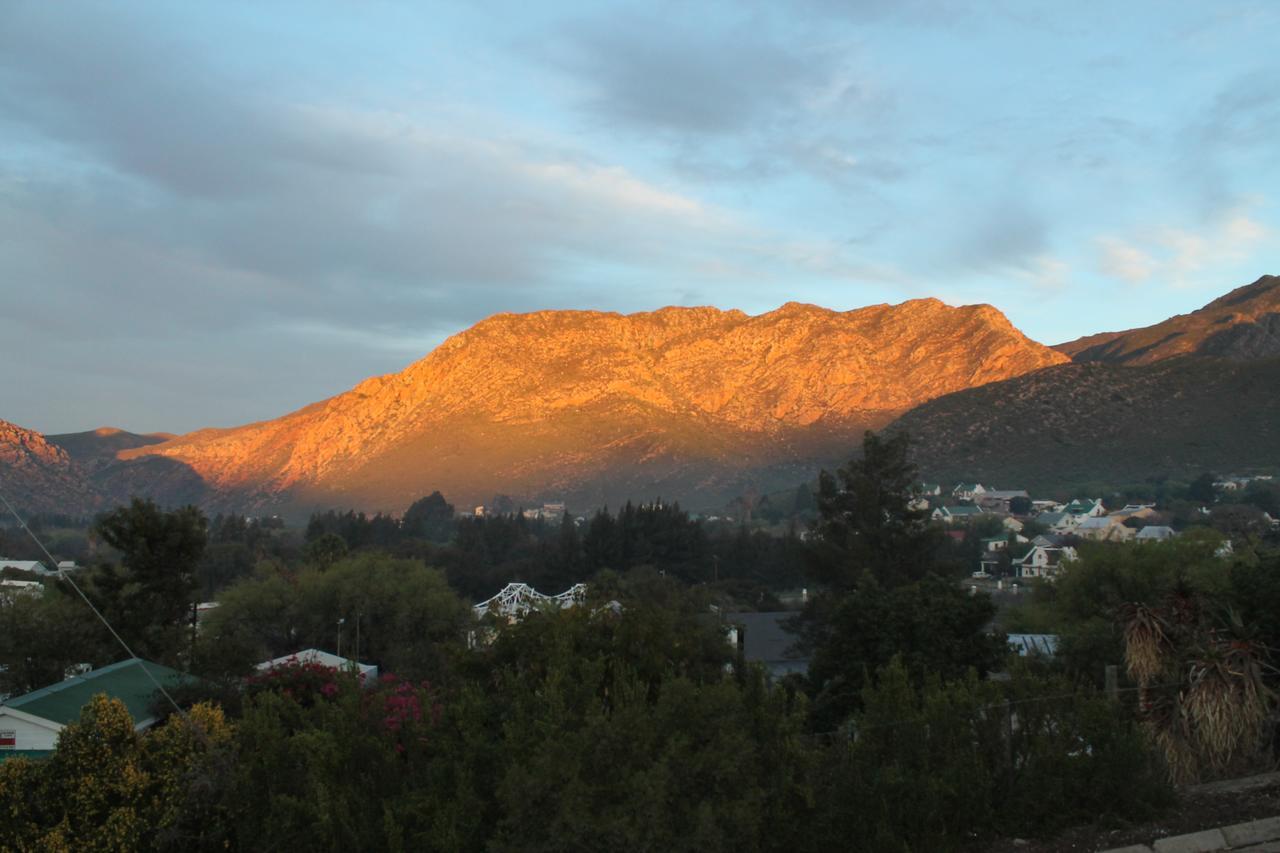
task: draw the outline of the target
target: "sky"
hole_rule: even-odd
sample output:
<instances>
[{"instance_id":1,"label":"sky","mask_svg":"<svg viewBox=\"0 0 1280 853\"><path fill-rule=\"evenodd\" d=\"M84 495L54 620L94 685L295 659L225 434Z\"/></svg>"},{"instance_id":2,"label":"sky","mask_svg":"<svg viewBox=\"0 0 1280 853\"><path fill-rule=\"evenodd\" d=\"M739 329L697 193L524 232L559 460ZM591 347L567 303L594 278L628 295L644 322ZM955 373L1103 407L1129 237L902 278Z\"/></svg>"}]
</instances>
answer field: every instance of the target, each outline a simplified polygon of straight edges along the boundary
<instances>
[{"instance_id":1,"label":"sky","mask_svg":"<svg viewBox=\"0 0 1280 853\"><path fill-rule=\"evenodd\" d=\"M10 359L0 372L0 418L50 434L113 425L133 430L178 432L272 418L418 360L448 336L496 312L570 308L634 312L670 305L713 305L758 314L795 300L843 310L934 295L952 304L991 303L1041 343L1159 322L1280 268L1280 2L951 2L947 0L827 0L609 3L389 2L0 2L0 327Z\"/></svg>"}]
</instances>

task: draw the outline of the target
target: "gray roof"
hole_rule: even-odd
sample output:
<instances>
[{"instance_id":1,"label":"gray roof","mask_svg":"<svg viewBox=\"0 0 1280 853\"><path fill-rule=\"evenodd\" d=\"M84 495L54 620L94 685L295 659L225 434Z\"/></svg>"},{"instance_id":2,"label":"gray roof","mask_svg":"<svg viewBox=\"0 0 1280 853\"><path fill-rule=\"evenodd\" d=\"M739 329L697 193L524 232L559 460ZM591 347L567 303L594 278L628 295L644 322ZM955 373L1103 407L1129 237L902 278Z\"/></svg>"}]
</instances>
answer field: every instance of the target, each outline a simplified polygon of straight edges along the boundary
<instances>
[{"instance_id":1,"label":"gray roof","mask_svg":"<svg viewBox=\"0 0 1280 853\"><path fill-rule=\"evenodd\" d=\"M728 623L739 626L742 631L743 655L746 662L763 663L774 675L807 671L808 659L793 648L799 639L797 635L787 630L786 624L798 614L793 611L777 611L773 612L749 612L727 613L723 616Z\"/></svg>"},{"instance_id":2,"label":"gray roof","mask_svg":"<svg viewBox=\"0 0 1280 853\"><path fill-rule=\"evenodd\" d=\"M1058 636L1050 634L1008 634L1007 640L1020 656L1026 656L1030 654L1039 654L1048 657L1054 657L1058 643Z\"/></svg>"},{"instance_id":3,"label":"gray roof","mask_svg":"<svg viewBox=\"0 0 1280 853\"><path fill-rule=\"evenodd\" d=\"M1177 534L1171 527L1154 525L1148 525L1139 530L1135 538L1139 540L1162 540L1172 538Z\"/></svg>"}]
</instances>

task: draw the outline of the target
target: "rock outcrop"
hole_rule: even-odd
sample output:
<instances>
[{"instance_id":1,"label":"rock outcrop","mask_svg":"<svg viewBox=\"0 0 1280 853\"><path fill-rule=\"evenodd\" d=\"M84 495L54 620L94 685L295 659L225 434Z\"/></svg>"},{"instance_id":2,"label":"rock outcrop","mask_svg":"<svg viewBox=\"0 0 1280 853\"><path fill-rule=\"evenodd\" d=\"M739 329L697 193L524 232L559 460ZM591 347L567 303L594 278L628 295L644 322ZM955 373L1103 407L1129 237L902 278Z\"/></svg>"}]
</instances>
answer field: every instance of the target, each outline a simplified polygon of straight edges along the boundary
<instances>
[{"instance_id":1,"label":"rock outcrop","mask_svg":"<svg viewBox=\"0 0 1280 853\"><path fill-rule=\"evenodd\" d=\"M814 464L840 460L856 445L862 430L882 426L907 409L938 396L1065 362L1068 358L1028 339L992 306L950 307L937 300L925 299L840 313L794 302L759 317L711 308L671 308L631 315L576 311L496 315L451 338L401 373L367 379L350 391L279 418L232 429L199 431L159 444L123 450L120 460L169 459L200 475L216 503L303 508L333 505L399 511L415 498L436 488L460 503L480 502L499 491L527 499L555 496L592 503L629 497L718 497L755 478L787 480Z\"/></svg>"},{"instance_id":2,"label":"rock outcrop","mask_svg":"<svg viewBox=\"0 0 1280 853\"><path fill-rule=\"evenodd\" d=\"M1153 326L1121 332L1099 333L1054 347L1076 361L1134 365L1147 364L1183 355L1205 355L1237 360L1263 359L1280 356L1280 276L1263 276L1253 283L1236 289L1189 314L1176 316Z\"/></svg>"}]
</instances>

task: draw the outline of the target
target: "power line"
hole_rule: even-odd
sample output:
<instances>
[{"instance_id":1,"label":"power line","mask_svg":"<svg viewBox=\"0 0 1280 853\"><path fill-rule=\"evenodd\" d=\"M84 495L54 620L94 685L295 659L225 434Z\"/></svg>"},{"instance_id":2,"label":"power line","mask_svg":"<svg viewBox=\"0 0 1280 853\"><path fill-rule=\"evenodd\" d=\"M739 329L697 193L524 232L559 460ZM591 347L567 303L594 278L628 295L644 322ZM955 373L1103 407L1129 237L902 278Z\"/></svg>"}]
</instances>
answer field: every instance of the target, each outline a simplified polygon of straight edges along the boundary
<instances>
[{"instance_id":1,"label":"power line","mask_svg":"<svg viewBox=\"0 0 1280 853\"><path fill-rule=\"evenodd\" d=\"M131 648L74 580L69 573L65 571L40 539L16 510L4 494L0 491L0 499L19 525L34 541L57 572L60 579L66 581L102 623L131 659L138 661L143 672L186 723L190 723L188 716L150 670L145 661L136 655ZM192 727L198 731L198 727Z\"/></svg>"}]
</instances>

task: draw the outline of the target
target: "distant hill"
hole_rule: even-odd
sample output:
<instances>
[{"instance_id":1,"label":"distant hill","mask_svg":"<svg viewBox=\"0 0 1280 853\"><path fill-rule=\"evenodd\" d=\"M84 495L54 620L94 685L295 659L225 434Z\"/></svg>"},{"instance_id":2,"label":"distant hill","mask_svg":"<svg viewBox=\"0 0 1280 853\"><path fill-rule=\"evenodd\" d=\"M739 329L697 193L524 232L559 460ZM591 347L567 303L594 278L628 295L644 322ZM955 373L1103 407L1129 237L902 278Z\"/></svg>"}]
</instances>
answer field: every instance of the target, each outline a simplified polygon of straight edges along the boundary
<instances>
[{"instance_id":1,"label":"distant hill","mask_svg":"<svg viewBox=\"0 0 1280 853\"><path fill-rule=\"evenodd\" d=\"M841 312L793 303L759 316L710 308L672 308L630 315L581 311L498 314L451 338L401 373L369 379L355 389L276 419L232 429L198 431L170 441L120 452L122 461L165 460L199 476L210 506L297 508L348 506L397 512L433 488L465 507L504 492L524 501L559 497L579 506L658 496L714 504L754 483L762 488L808 476L816 466L846 457L865 428L878 428L917 404L943 394L1062 363L1066 357L1028 339L991 306L952 307L926 299Z\"/></svg>"},{"instance_id":2,"label":"distant hill","mask_svg":"<svg viewBox=\"0 0 1280 853\"><path fill-rule=\"evenodd\" d=\"M94 430L75 433L45 435L47 442L66 451L70 458L81 464L99 464L115 462L120 451L156 444L177 437L169 433L138 434L112 427L101 427Z\"/></svg>"},{"instance_id":3,"label":"distant hill","mask_svg":"<svg viewBox=\"0 0 1280 853\"><path fill-rule=\"evenodd\" d=\"M50 442L41 434L0 419L0 491L21 511L27 513L55 513L78 514L90 511L98 505L98 496L88 482L83 471L65 450ZM8 513L0 509L6 522Z\"/></svg>"},{"instance_id":4,"label":"distant hill","mask_svg":"<svg viewBox=\"0 0 1280 853\"><path fill-rule=\"evenodd\" d=\"M915 457L926 477L946 482L974 478L1001 488L1029 488L1045 495L1082 486L1136 483L1161 475L1189 479L1207 470L1222 473L1280 469L1280 358L1250 361L1183 356L1146 366L1130 367L1094 363L1061 365L1019 377L947 395L921 405L895 421L890 430L907 430L916 442Z\"/></svg>"},{"instance_id":5,"label":"distant hill","mask_svg":"<svg viewBox=\"0 0 1280 853\"><path fill-rule=\"evenodd\" d=\"M1236 289L1190 314L1176 316L1149 327L1120 332L1100 333L1053 347L1078 362L1095 362L1136 365L1147 364L1183 355L1196 354L1235 359L1260 359L1280 356L1280 276L1263 276L1253 283Z\"/></svg>"}]
</instances>

